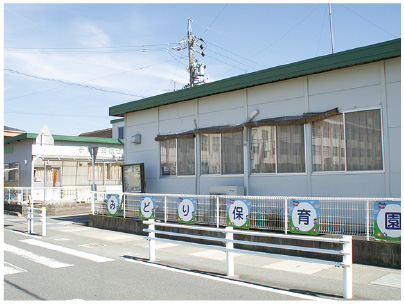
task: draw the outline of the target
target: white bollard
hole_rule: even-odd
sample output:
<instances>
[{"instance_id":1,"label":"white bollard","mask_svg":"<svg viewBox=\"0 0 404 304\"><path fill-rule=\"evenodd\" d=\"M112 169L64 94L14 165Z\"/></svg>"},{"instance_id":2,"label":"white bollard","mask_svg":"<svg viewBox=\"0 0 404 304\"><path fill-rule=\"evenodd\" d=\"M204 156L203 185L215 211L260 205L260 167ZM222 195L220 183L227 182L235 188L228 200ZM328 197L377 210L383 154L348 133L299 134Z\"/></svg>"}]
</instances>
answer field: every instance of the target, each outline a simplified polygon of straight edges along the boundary
<instances>
[{"instance_id":1,"label":"white bollard","mask_svg":"<svg viewBox=\"0 0 404 304\"><path fill-rule=\"evenodd\" d=\"M42 207L42 236L46 236L46 207Z\"/></svg>"},{"instance_id":2,"label":"white bollard","mask_svg":"<svg viewBox=\"0 0 404 304\"><path fill-rule=\"evenodd\" d=\"M232 277L230 276L234 276L234 252L227 251L226 253L227 257L227 276ZM226 240L234 240L233 227L227 227L225 228L226 232ZM229 249L234 249L234 243L230 241L226 241L226 248Z\"/></svg>"},{"instance_id":3,"label":"white bollard","mask_svg":"<svg viewBox=\"0 0 404 304\"><path fill-rule=\"evenodd\" d=\"M155 261L155 240L150 239L149 242L149 261ZM149 224L149 229L151 230L155 230L155 225L153 224ZM155 236L155 232L149 232L149 237L154 238ZM155 221L154 219L150 219L147 221L154 223Z\"/></svg>"},{"instance_id":4,"label":"white bollard","mask_svg":"<svg viewBox=\"0 0 404 304\"><path fill-rule=\"evenodd\" d=\"M343 297L346 299L352 299L353 297L353 270L352 241L352 236L345 236L344 234L343 238L344 242L343 247L343 254L344 252L343 261Z\"/></svg>"},{"instance_id":5,"label":"white bollard","mask_svg":"<svg viewBox=\"0 0 404 304\"><path fill-rule=\"evenodd\" d=\"M33 234L34 232L34 207L32 206L30 210L30 233Z\"/></svg>"}]
</instances>

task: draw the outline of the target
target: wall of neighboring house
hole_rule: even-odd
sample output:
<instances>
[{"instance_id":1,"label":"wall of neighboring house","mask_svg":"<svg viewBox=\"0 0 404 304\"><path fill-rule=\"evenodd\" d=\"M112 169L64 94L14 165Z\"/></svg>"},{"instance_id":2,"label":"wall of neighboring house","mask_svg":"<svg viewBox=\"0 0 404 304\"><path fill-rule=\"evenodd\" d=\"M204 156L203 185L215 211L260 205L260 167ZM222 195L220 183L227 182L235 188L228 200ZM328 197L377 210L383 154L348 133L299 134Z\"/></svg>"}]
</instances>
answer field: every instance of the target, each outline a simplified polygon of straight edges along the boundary
<instances>
[{"instance_id":1,"label":"wall of neighboring house","mask_svg":"<svg viewBox=\"0 0 404 304\"><path fill-rule=\"evenodd\" d=\"M241 124L247 120L249 114L257 108L260 112L254 120L286 116L299 115L309 112L322 112L338 107L342 120L350 113L373 110L380 114L383 160L381 169L356 171L352 170L330 171L313 171L313 145L312 133L314 126L310 123L304 125L304 172L274 173L250 173L248 179L249 195L341 196L366 197L400 197L401 193L400 179L401 167L401 58L387 60L316 74L202 98L125 114L126 132L125 163L145 163L146 193L187 193L208 194L212 186L244 186L244 173L230 174L207 174L183 176L162 175L160 165L160 142L154 140L156 136L183 132L200 128ZM200 152L201 146L200 135L196 135L196 164L200 163ZM141 134L142 142L138 144L130 143L130 137L136 134ZM361 149L369 156L374 152ZM346 132L341 124L341 132ZM253 165L249 162L250 170ZM252 134L250 130L250 142Z\"/></svg>"},{"instance_id":2,"label":"wall of neighboring house","mask_svg":"<svg viewBox=\"0 0 404 304\"><path fill-rule=\"evenodd\" d=\"M35 140L29 139L31 140L18 141L10 143L4 144L4 162L5 166L17 163L18 165L18 181L4 181L4 186L9 187L22 187L30 185L31 181L31 177L30 172L31 172L32 156L32 145Z\"/></svg>"}]
</instances>

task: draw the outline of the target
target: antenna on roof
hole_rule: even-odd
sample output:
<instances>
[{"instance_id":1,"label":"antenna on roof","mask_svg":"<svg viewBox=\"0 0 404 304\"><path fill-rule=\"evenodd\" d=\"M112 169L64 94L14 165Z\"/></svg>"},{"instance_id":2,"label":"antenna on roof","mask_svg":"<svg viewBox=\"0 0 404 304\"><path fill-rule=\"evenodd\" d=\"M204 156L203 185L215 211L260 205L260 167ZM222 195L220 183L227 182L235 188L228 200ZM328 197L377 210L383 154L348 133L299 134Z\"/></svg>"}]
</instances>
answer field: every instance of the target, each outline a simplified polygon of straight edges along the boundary
<instances>
[{"instance_id":1,"label":"antenna on roof","mask_svg":"<svg viewBox=\"0 0 404 304\"><path fill-rule=\"evenodd\" d=\"M330 27L331 35L331 39L332 55L334 52L334 37L333 33L332 20L331 5L330 3L328 4L329 8L329 13Z\"/></svg>"}]
</instances>

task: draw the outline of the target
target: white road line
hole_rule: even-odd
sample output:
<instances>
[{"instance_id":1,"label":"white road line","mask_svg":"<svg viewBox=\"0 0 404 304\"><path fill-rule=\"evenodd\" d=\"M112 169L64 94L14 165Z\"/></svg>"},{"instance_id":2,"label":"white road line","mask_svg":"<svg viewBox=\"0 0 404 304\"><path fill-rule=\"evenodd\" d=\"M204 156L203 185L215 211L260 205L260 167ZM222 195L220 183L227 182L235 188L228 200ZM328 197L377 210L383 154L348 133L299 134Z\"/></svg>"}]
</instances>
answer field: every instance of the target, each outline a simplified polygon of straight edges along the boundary
<instances>
[{"instance_id":1,"label":"white road line","mask_svg":"<svg viewBox=\"0 0 404 304\"><path fill-rule=\"evenodd\" d=\"M6 262L4 262L4 275L14 274L23 272L27 272L27 270L21 268Z\"/></svg>"},{"instance_id":2,"label":"white road line","mask_svg":"<svg viewBox=\"0 0 404 304\"><path fill-rule=\"evenodd\" d=\"M32 261L46 266L52 268L59 268L71 266L75 266L74 265L61 262L52 259L47 257L38 255L28 251L8 244L4 244L4 250L13 254L15 254Z\"/></svg>"},{"instance_id":3,"label":"white road line","mask_svg":"<svg viewBox=\"0 0 404 304\"><path fill-rule=\"evenodd\" d=\"M208 275L200 273L192 272L180 269L173 268L147 262L139 261L138 260L126 259L127 261L153 267L181 273L199 277L201 277L230 284L266 291L303 299L307 300L324 301L328 302L329 300L319 298L319 297L312 296L291 292L284 290L274 289L274 288L262 286L251 283L237 281L231 280L225 278Z\"/></svg>"},{"instance_id":4,"label":"white road line","mask_svg":"<svg viewBox=\"0 0 404 304\"><path fill-rule=\"evenodd\" d=\"M80 251L61 246L48 243L41 241L40 241L33 239L29 239L25 240L21 240L21 242L40 247L60 252L71 255L89 260L100 263L103 262L113 261L115 259L112 259Z\"/></svg>"}]
</instances>

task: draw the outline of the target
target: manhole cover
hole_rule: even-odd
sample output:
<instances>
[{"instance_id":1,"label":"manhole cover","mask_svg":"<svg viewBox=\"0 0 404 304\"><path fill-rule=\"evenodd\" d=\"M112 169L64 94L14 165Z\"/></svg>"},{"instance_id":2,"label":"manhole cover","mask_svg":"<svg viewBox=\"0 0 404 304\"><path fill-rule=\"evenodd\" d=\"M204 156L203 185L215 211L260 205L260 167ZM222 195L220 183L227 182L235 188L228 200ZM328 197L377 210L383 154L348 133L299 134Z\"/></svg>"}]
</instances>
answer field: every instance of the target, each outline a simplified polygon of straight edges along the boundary
<instances>
[{"instance_id":1,"label":"manhole cover","mask_svg":"<svg viewBox=\"0 0 404 304\"><path fill-rule=\"evenodd\" d=\"M104 244L92 243L93 244L89 244L79 245L81 246L90 248L105 247L105 246Z\"/></svg>"}]
</instances>

